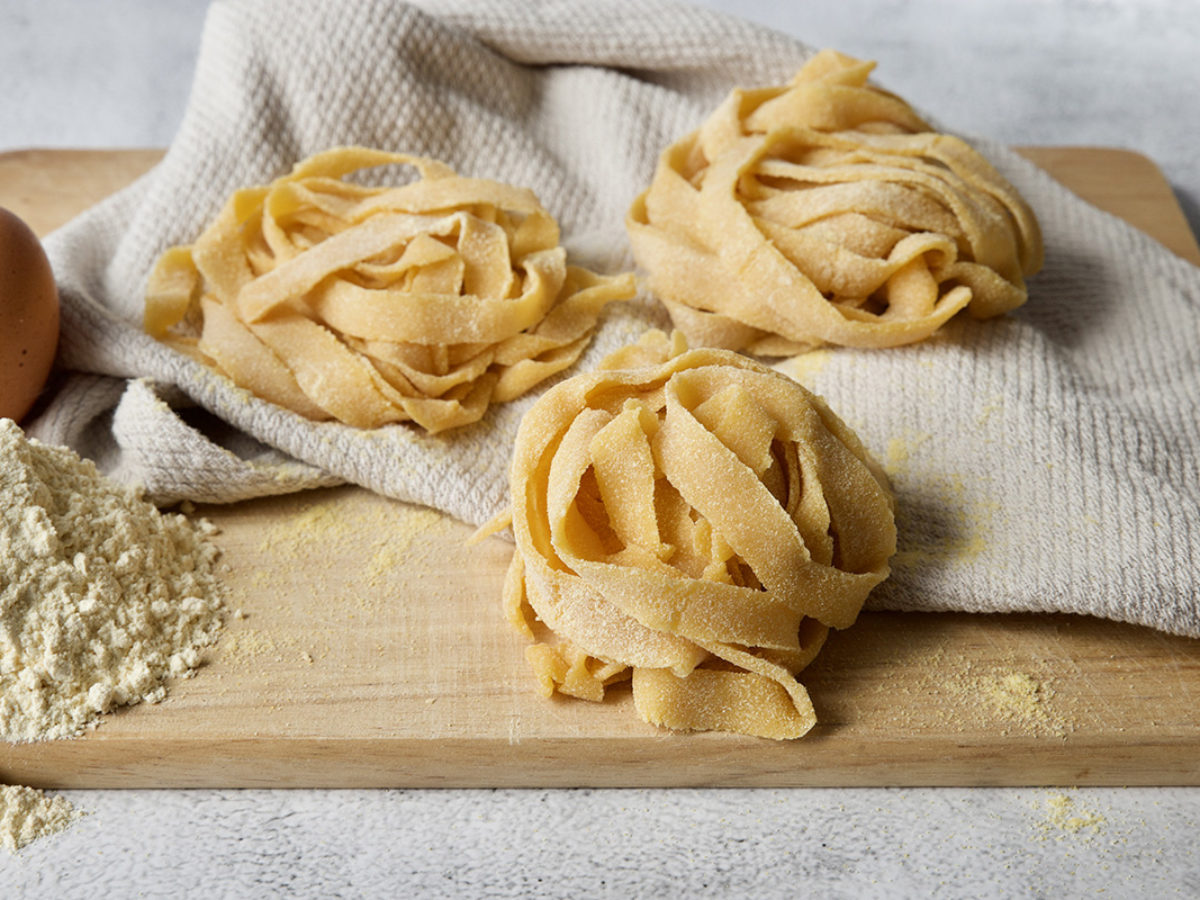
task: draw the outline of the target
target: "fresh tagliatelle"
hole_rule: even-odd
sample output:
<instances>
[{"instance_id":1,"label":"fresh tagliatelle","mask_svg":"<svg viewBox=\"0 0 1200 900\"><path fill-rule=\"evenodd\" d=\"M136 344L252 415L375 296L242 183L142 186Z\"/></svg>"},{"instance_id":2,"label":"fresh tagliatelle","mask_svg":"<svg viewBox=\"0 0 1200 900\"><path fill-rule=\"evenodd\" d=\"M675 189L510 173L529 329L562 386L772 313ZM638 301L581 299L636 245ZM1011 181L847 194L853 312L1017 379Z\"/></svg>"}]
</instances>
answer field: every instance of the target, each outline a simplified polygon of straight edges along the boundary
<instances>
[{"instance_id":1,"label":"fresh tagliatelle","mask_svg":"<svg viewBox=\"0 0 1200 900\"><path fill-rule=\"evenodd\" d=\"M510 400L572 364L586 347L604 305L634 296L633 275L605 277L567 263L557 224L531 191L489 180L463 177L434 160L358 147L342 147L313 155L270 184L238 190L194 244L171 248L161 257L149 280L143 325L148 333L203 361L254 394L313 420L335 419L363 429L409 420L435 433L480 420L490 403ZM422 177L400 186L368 187L345 178L360 170L394 164L414 166Z\"/></svg>"},{"instance_id":2,"label":"fresh tagliatelle","mask_svg":"<svg viewBox=\"0 0 1200 900\"><path fill-rule=\"evenodd\" d=\"M682 340L651 331L641 342L612 355L597 371L575 376L547 391L524 416L516 440L511 472L511 521L516 547L503 593L508 618L534 642L526 652L544 694L559 693L599 701L611 683L631 678L636 709L647 722L678 730L720 730L779 739L800 737L816 723L812 703L796 675L817 655L829 629L851 626L870 591L887 576L896 541L892 496L883 475L851 430L819 399L794 381L740 354L720 349L687 349Z\"/></svg>"},{"instance_id":3,"label":"fresh tagliatelle","mask_svg":"<svg viewBox=\"0 0 1200 900\"><path fill-rule=\"evenodd\" d=\"M811 59L787 86L734 91L700 128L663 152L650 188L633 203L626 220L636 259L649 274L648 283L691 344L739 349L764 355L789 355L824 344L858 347L892 347L925 340L962 308L978 319L999 315L1026 302L1025 278L1041 269L1043 250L1037 218L1016 191L978 152L958 137L934 132L902 99L867 84L873 65L826 49Z\"/></svg>"}]
</instances>

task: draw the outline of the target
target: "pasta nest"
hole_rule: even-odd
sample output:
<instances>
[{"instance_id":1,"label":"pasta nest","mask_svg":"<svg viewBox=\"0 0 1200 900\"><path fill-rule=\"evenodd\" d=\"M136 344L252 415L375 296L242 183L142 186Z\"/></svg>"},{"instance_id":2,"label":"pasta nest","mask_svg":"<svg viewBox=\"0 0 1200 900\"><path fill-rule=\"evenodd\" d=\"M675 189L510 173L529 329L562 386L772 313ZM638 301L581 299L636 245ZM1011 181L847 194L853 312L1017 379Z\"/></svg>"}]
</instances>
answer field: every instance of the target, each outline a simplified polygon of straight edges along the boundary
<instances>
[{"instance_id":1,"label":"pasta nest","mask_svg":"<svg viewBox=\"0 0 1200 900\"><path fill-rule=\"evenodd\" d=\"M1043 249L1037 218L1015 190L977 151L959 138L934 132L903 100L866 83L874 64L826 50L813 57L787 86L734 91L699 130L664 150L649 189L635 200L626 219L636 260L648 273L648 283L691 344L741 349L765 355L789 355L824 344L858 347L891 347L924 340L964 307L975 317L993 317L1021 305L1028 298L1024 279L1042 267Z\"/></svg>"},{"instance_id":2,"label":"pasta nest","mask_svg":"<svg viewBox=\"0 0 1200 900\"><path fill-rule=\"evenodd\" d=\"M556 223L531 191L488 180L462 177L439 161L363 148L345 146L311 156L272 183L235 191L216 219L192 245L171 248L161 256L148 282L144 324L146 331L203 361L256 395L313 420L335 419L362 429L411 420L432 433L480 420L490 403L510 400L572 364L585 348L605 303L634 296L633 275L604 277L567 263ZM412 165L422 177L401 186L370 187L345 179L357 170L392 164Z\"/></svg>"},{"instance_id":3,"label":"pasta nest","mask_svg":"<svg viewBox=\"0 0 1200 900\"><path fill-rule=\"evenodd\" d=\"M647 722L683 730L722 730L782 739L801 736L816 723L811 701L795 675L815 657L829 629L851 626L870 590L885 578L896 541L892 497L884 476L853 433L821 400L787 377L737 353L716 349L687 350L681 339L655 332L609 357L597 371L574 376L546 392L524 416L516 439L511 474L511 520L516 546L504 591L507 617L535 642L526 650L542 689L600 701L608 684L631 678L636 709Z\"/></svg>"}]
</instances>

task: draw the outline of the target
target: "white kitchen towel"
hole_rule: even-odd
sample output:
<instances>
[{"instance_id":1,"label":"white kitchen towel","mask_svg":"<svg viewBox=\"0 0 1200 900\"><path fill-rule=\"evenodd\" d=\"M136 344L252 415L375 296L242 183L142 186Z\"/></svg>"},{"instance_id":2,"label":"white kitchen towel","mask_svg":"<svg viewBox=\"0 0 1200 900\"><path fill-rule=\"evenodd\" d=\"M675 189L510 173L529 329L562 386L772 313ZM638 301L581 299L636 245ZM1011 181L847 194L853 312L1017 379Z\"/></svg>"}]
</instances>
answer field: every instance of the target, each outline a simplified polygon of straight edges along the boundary
<instances>
[{"instance_id":1,"label":"white kitchen towel","mask_svg":"<svg viewBox=\"0 0 1200 900\"><path fill-rule=\"evenodd\" d=\"M73 372L30 430L41 439L68 443L122 480L141 482L155 500L227 501L347 481L480 524L505 507L509 453L515 429L532 396L494 408L474 426L431 437L403 424L362 433L337 423L314 423L245 395L221 378L141 333L143 284L163 248L193 240L236 187L269 181L315 151L350 143L433 156L463 173L531 187L559 221L573 261L607 272L633 267L622 219L630 202L649 182L660 149L697 126L732 87L782 83L813 53L794 39L712 12L666 2L435 0L416 6L388 0L230 0L211 7L184 123L161 164L132 186L71 222L46 241L65 301L60 363ZM897 495L900 547L892 576L871 598L875 608L1079 612L1200 636L1200 424L1200 272L1135 230L1086 204L1003 146L974 141L1034 206L1045 232L1048 259L1026 306L999 321L955 321L924 345L885 351L822 350L779 366L827 398L889 470ZM652 298L612 307L576 372L667 319Z\"/></svg>"}]
</instances>

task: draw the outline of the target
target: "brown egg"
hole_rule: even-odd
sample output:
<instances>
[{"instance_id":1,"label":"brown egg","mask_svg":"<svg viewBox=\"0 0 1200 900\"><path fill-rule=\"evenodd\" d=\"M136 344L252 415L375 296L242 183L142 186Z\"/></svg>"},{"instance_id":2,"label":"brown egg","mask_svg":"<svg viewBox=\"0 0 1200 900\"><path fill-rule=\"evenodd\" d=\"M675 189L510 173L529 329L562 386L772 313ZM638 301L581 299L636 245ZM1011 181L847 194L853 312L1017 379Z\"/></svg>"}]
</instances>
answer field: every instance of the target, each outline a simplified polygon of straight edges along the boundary
<instances>
[{"instance_id":1,"label":"brown egg","mask_svg":"<svg viewBox=\"0 0 1200 900\"><path fill-rule=\"evenodd\" d=\"M56 352L59 329L59 300L56 283L48 259L36 235L20 218L0 207L0 416L20 421L34 403L48 378Z\"/></svg>"}]
</instances>

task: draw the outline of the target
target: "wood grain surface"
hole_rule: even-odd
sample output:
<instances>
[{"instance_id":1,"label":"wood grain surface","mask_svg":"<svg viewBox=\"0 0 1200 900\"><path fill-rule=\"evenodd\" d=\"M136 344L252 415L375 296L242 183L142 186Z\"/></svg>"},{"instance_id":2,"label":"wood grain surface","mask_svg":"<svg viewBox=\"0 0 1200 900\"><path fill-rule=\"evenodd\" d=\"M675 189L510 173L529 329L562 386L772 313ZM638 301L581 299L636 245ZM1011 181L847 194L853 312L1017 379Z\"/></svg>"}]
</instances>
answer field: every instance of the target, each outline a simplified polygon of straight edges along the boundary
<instances>
[{"instance_id":1,"label":"wood grain surface","mask_svg":"<svg viewBox=\"0 0 1200 900\"><path fill-rule=\"evenodd\" d=\"M224 637L195 677L172 683L167 701L110 714L98 730L78 740L0 747L0 781L45 787L692 786L913 785L1200 785L1200 642L1085 617L868 613L850 630L835 635L805 677L821 722L806 739L784 743L720 734L671 734L640 722L627 691L617 690L602 705L537 696L523 658L523 642L502 619L497 598L511 548L499 538L468 546L469 528L438 514L347 487L198 510L220 526L232 610ZM0 201L45 234L147 170L162 155L157 150L87 151L31 150L0 155ZM1165 180L1150 159L1126 151L1092 148L1040 148L1021 151L1077 193L1150 233L1180 255L1200 264L1200 252Z\"/></svg>"}]
</instances>

